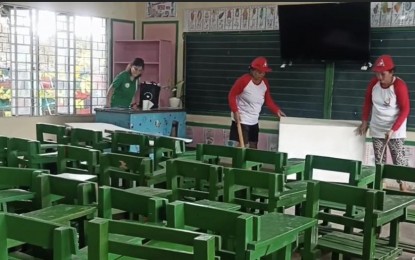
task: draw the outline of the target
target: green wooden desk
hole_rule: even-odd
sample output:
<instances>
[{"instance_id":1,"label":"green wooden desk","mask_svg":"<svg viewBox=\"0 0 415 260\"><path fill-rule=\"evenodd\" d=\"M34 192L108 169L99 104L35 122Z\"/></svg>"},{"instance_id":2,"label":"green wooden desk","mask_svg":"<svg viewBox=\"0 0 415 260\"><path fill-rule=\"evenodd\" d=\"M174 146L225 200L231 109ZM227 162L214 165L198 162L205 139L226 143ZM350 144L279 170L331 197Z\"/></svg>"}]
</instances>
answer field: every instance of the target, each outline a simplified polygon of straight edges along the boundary
<instances>
[{"instance_id":1,"label":"green wooden desk","mask_svg":"<svg viewBox=\"0 0 415 260\"><path fill-rule=\"evenodd\" d=\"M6 212L7 212L7 203L16 201L29 200L33 200L35 193L20 189L7 189L5 190L0 190L0 210Z\"/></svg>"},{"instance_id":2,"label":"green wooden desk","mask_svg":"<svg viewBox=\"0 0 415 260\"><path fill-rule=\"evenodd\" d=\"M317 219L315 219L299 216L273 212L260 216L260 239L257 241L249 243L247 248L253 254L251 258L258 258L265 255L268 255L272 252L277 252L277 259L282 259L286 260L291 259L291 254L292 250L291 246L297 239L300 233L317 225Z\"/></svg>"},{"instance_id":3,"label":"green wooden desk","mask_svg":"<svg viewBox=\"0 0 415 260\"><path fill-rule=\"evenodd\" d=\"M65 226L70 225L70 221L76 221L79 226L79 241L80 247L85 246L85 232L84 221L94 215L97 209L96 206L71 205L67 204L59 204L52 206L48 207L38 210L22 214L23 215L35 218L54 222L61 225Z\"/></svg>"},{"instance_id":4,"label":"green wooden desk","mask_svg":"<svg viewBox=\"0 0 415 260\"><path fill-rule=\"evenodd\" d=\"M0 204L14 201L25 200L29 200L34 198L34 194L35 193L24 190L18 189L9 189L5 190L0 190Z\"/></svg>"},{"instance_id":5,"label":"green wooden desk","mask_svg":"<svg viewBox=\"0 0 415 260\"><path fill-rule=\"evenodd\" d=\"M361 174L357 180L353 184L349 183L349 185L352 185L358 187L367 187L373 184L375 180L375 168L372 166L362 166L362 170ZM307 180L302 180L300 181L296 181L288 182L286 185L287 188L292 189L306 189L307 185ZM335 183L337 182L333 182L331 183ZM338 183L341 184L343 183Z\"/></svg>"},{"instance_id":6,"label":"green wooden desk","mask_svg":"<svg viewBox=\"0 0 415 260\"><path fill-rule=\"evenodd\" d=\"M350 185L358 187L373 187L373 186L375 179L375 167L373 166L362 166L360 176L353 182L355 183L347 183ZM307 180L303 180L299 181L294 181L286 183L285 187L289 189L296 190L304 190L304 192L307 188ZM344 206L337 203L334 203L325 201L321 201L321 206L332 209L339 210L344 210ZM357 210L355 214L360 216L358 217L360 217L362 212ZM335 182L330 182L333 183L337 183ZM340 183L338 184L342 184L344 183Z\"/></svg>"},{"instance_id":7,"label":"green wooden desk","mask_svg":"<svg viewBox=\"0 0 415 260\"><path fill-rule=\"evenodd\" d=\"M213 201L205 199L203 200L199 200L194 202L194 203L202 205L214 207L227 210L234 210L236 211L240 209L241 207L240 205L232 203L221 202L217 201Z\"/></svg>"},{"instance_id":8,"label":"green wooden desk","mask_svg":"<svg viewBox=\"0 0 415 260\"><path fill-rule=\"evenodd\" d=\"M168 189L155 188L144 186L138 186L134 187L126 189L128 191L133 193L142 195L160 197L165 198L171 195L172 193L172 191Z\"/></svg>"},{"instance_id":9,"label":"green wooden desk","mask_svg":"<svg viewBox=\"0 0 415 260\"><path fill-rule=\"evenodd\" d=\"M361 169L361 173L360 177L358 181L362 188L363 187L374 187L372 186L375 180L375 170L376 172L375 166L371 166L363 165Z\"/></svg>"},{"instance_id":10,"label":"green wooden desk","mask_svg":"<svg viewBox=\"0 0 415 260\"><path fill-rule=\"evenodd\" d=\"M287 176L288 177L289 175L296 174L296 180L300 180L303 179L303 175L305 166L305 160L300 158L291 158L287 159L287 165L283 166L283 174ZM292 180L291 180L287 178L288 181L294 181Z\"/></svg>"},{"instance_id":11,"label":"green wooden desk","mask_svg":"<svg viewBox=\"0 0 415 260\"><path fill-rule=\"evenodd\" d=\"M59 204L57 205L38 210L22 214L22 215L44 220L51 221L56 223L65 225L69 222L92 214L96 211L96 207L94 206L71 205L65 204Z\"/></svg>"},{"instance_id":12,"label":"green wooden desk","mask_svg":"<svg viewBox=\"0 0 415 260\"><path fill-rule=\"evenodd\" d=\"M383 211L376 212L377 216L376 226L380 227L390 222L390 230L389 245L391 246L398 247L399 243L399 224L402 218L406 215L407 211L407 207L415 203L415 196L393 195L386 194L383 206Z\"/></svg>"}]
</instances>

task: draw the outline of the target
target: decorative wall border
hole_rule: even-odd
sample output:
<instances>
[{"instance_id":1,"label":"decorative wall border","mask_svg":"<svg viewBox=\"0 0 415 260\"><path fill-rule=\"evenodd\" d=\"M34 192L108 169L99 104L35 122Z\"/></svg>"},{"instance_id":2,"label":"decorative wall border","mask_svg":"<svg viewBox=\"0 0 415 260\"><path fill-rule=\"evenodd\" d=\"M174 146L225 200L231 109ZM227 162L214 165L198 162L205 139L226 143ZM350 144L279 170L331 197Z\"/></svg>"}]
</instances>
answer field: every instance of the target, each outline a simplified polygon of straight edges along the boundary
<instances>
[{"instance_id":1,"label":"decorative wall border","mask_svg":"<svg viewBox=\"0 0 415 260\"><path fill-rule=\"evenodd\" d=\"M229 31L244 31L267 30L279 30L278 9L278 5L266 5L264 6L225 7L217 8L201 8L184 10L184 32L206 32ZM371 14L371 28L386 27L410 27L415 26L415 2L371 2L370 10Z\"/></svg>"},{"instance_id":2,"label":"decorative wall border","mask_svg":"<svg viewBox=\"0 0 415 260\"><path fill-rule=\"evenodd\" d=\"M256 6L234 7L213 8L193 9L184 10L184 32L235 31L273 30L278 30L279 23L278 22L278 18L277 5L269 5L265 6Z\"/></svg>"}]
</instances>

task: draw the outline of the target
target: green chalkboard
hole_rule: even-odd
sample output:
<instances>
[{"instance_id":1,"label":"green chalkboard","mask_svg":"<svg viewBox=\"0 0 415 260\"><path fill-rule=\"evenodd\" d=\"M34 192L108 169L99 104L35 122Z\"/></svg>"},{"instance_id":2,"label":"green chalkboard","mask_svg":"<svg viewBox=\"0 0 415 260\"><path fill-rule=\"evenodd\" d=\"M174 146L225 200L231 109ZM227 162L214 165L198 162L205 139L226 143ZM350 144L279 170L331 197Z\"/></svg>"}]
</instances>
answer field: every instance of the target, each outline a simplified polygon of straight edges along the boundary
<instances>
[{"instance_id":1,"label":"green chalkboard","mask_svg":"<svg viewBox=\"0 0 415 260\"><path fill-rule=\"evenodd\" d=\"M326 108L326 118L349 120L360 120L365 90L373 74L370 69L366 71L361 70L362 63L352 62L335 62L334 67L334 73L326 72L325 65L322 61L295 63L283 69L279 66L284 63L280 56L280 43L278 30L257 32L223 32L201 33L186 33L184 37L185 41L185 71L186 87L185 102L187 112L193 114L222 115L229 115L229 109L227 100L228 92L237 78L247 71L250 63L256 56L264 56L268 58L269 64L274 70L266 76L270 82L272 95L277 104L290 116L297 117L323 118L325 114L325 104L329 104ZM376 28L371 30L371 58L372 64L377 57L383 54L389 54L393 56L397 67L397 73L407 84L410 91L411 103L411 113L407 123L410 128L415 128L415 28ZM269 111L264 107L262 115L270 115ZM328 82L329 89L325 89L326 77Z\"/></svg>"},{"instance_id":2,"label":"green chalkboard","mask_svg":"<svg viewBox=\"0 0 415 260\"><path fill-rule=\"evenodd\" d=\"M227 99L229 91L237 78L248 71L249 64L256 56L265 56L268 60L269 66L274 70L266 75L271 85L271 91L273 99L284 111L289 116L323 118L324 98L325 66L322 62L310 63L300 63L288 66L284 69L279 68L284 61L280 58L280 43L278 31L261 31L256 32L223 32L201 33L185 33L185 71L186 87L185 102L187 112L193 114L228 115L230 111ZM272 115L264 105L263 115Z\"/></svg>"}]
</instances>

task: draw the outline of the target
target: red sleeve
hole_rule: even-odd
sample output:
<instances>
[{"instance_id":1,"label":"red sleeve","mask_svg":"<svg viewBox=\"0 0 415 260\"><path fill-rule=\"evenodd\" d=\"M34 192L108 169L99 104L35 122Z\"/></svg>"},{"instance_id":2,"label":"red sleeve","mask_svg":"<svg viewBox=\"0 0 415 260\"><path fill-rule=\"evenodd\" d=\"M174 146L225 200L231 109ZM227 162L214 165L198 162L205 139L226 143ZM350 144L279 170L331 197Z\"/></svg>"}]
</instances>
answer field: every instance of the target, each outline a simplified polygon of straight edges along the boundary
<instances>
[{"instance_id":1,"label":"red sleeve","mask_svg":"<svg viewBox=\"0 0 415 260\"><path fill-rule=\"evenodd\" d=\"M237 101L237 96L238 96L242 93L244 89L247 85L251 79L251 77L249 74L245 74L236 80L230 91L228 95L228 100L229 106L232 112L238 112Z\"/></svg>"},{"instance_id":2,"label":"red sleeve","mask_svg":"<svg viewBox=\"0 0 415 260\"><path fill-rule=\"evenodd\" d=\"M394 84L395 92L399 109L399 114L392 128L393 131L397 131L405 120L409 116L410 108L410 102L408 90L406 83L402 80L398 78L397 79Z\"/></svg>"},{"instance_id":3,"label":"red sleeve","mask_svg":"<svg viewBox=\"0 0 415 260\"><path fill-rule=\"evenodd\" d=\"M370 82L367 88L364 101L362 116L362 121L367 121L369 120L369 116L372 108L372 92L373 88L376 84L378 81L378 79L377 78L373 78Z\"/></svg>"},{"instance_id":4,"label":"red sleeve","mask_svg":"<svg viewBox=\"0 0 415 260\"><path fill-rule=\"evenodd\" d=\"M273 101L270 91L270 86L268 80L264 79L264 82L267 88L265 94L265 103L268 108L269 108L272 113L277 114L280 110L279 106Z\"/></svg>"}]
</instances>

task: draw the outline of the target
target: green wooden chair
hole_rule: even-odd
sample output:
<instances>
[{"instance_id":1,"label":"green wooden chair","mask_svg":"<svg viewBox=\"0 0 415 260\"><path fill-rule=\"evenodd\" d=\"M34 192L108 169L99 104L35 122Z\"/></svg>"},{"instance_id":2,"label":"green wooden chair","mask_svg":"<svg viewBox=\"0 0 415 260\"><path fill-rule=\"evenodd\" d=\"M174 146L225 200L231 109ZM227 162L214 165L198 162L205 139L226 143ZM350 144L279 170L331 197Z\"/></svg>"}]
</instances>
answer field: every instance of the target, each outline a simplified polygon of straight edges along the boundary
<instances>
[{"instance_id":1,"label":"green wooden chair","mask_svg":"<svg viewBox=\"0 0 415 260\"><path fill-rule=\"evenodd\" d=\"M236 168L242 165L248 169L258 170L262 167L262 163L250 162L243 162L243 149L236 147L218 145L204 144L197 144L196 151L196 159L203 162L213 164Z\"/></svg>"},{"instance_id":2,"label":"green wooden chair","mask_svg":"<svg viewBox=\"0 0 415 260\"><path fill-rule=\"evenodd\" d=\"M166 209L167 199L146 195L139 194L126 190L105 186L103 186L98 188L98 217L113 219L113 216L121 213L126 216L127 219L136 219L136 220L143 219L147 222L161 224L166 217ZM141 216L145 218L135 218L137 216Z\"/></svg>"},{"instance_id":3,"label":"green wooden chair","mask_svg":"<svg viewBox=\"0 0 415 260\"><path fill-rule=\"evenodd\" d=\"M154 156L153 146L154 146L154 141L149 139L151 138L147 135L130 132L120 131L114 131L112 135L112 144L111 153L119 153L133 156L146 157L150 157L150 158ZM153 162L152 164L151 175L148 176L146 186L165 188L166 175L165 169L159 167Z\"/></svg>"},{"instance_id":4,"label":"green wooden chair","mask_svg":"<svg viewBox=\"0 0 415 260\"><path fill-rule=\"evenodd\" d=\"M299 181L304 179L303 174L304 174L305 160L303 159L288 159L288 154L283 152L267 151L249 148L242 149L243 153L243 158L241 161L242 164L235 168L247 168L246 164L253 163L262 163L262 168L257 170L266 171L271 171L276 173L280 173L284 175L286 180L284 181L291 181L287 177L291 175L295 174L296 176L295 180Z\"/></svg>"},{"instance_id":5,"label":"green wooden chair","mask_svg":"<svg viewBox=\"0 0 415 260\"><path fill-rule=\"evenodd\" d=\"M207 232L221 236L223 242L221 248L217 253L222 259L242 259L241 256L246 256L246 251L249 242L259 239L260 233L260 218L256 216L242 212L225 210L214 207L187 202L179 201L175 201L167 204L167 227L183 229L194 229L192 230Z\"/></svg>"},{"instance_id":6,"label":"green wooden chair","mask_svg":"<svg viewBox=\"0 0 415 260\"><path fill-rule=\"evenodd\" d=\"M70 227L65 227L49 221L45 221L15 214L7 213L0 213L0 259L40 259L44 259L63 260L74 259L73 257L78 253L77 238L77 234L75 229ZM23 244L27 244L51 250L52 254L46 254L42 256L36 256L37 258L28 255L21 252L16 253L13 249L15 247Z\"/></svg>"},{"instance_id":7,"label":"green wooden chair","mask_svg":"<svg viewBox=\"0 0 415 260\"><path fill-rule=\"evenodd\" d=\"M398 181L415 182L415 168L411 167L381 164L377 164L376 166L375 189L380 190L384 190L388 194L400 195L411 196L415 196L415 190L409 191L402 191L394 189L383 187L383 183L384 179L389 179ZM408 209L406 216L406 222L415 224L415 209Z\"/></svg>"},{"instance_id":8,"label":"green wooden chair","mask_svg":"<svg viewBox=\"0 0 415 260\"><path fill-rule=\"evenodd\" d=\"M180 201L176 201L167 204L167 225L170 227L184 229L194 229L215 234L221 236L222 240L222 247L217 249L217 254L223 259L261 259L261 257L275 257L275 259L291 259L291 245L296 242L299 234L305 230L310 228L318 224L316 220L299 216L288 215L274 212L266 215L260 216L241 212L222 209L215 207Z\"/></svg>"},{"instance_id":9,"label":"green wooden chair","mask_svg":"<svg viewBox=\"0 0 415 260\"><path fill-rule=\"evenodd\" d=\"M131 188L137 186L146 186L146 176L151 176L152 170L152 161L150 158L126 155L125 154L111 153L102 153L100 156L100 180L99 185L105 185L119 188L124 189Z\"/></svg>"},{"instance_id":10,"label":"green wooden chair","mask_svg":"<svg viewBox=\"0 0 415 260\"><path fill-rule=\"evenodd\" d=\"M8 140L9 138L5 136L0 136L0 166L7 166L7 146Z\"/></svg>"},{"instance_id":11,"label":"green wooden chair","mask_svg":"<svg viewBox=\"0 0 415 260\"><path fill-rule=\"evenodd\" d=\"M171 159L180 158L184 158L192 160L196 159L196 151L186 151L185 141L179 140L166 136L156 136L158 137L153 137L154 141L153 153L154 165L155 173L161 175L166 175L166 161Z\"/></svg>"},{"instance_id":12,"label":"green wooden chair","mask_svg":"<svg viewBox=\"0 0 415 260\"><path fill-rule=\"evenodd\" d=\"M402 253L402 249L380 242L376 238L376 230L378 225L379 217L384 209L385 192L379 191L347 185L324 182L313 181L309 181L307 185L307 197L305 215L307 217L314 218L320 221L324 221L350 227L361 229L363 235L339 231L333 231L318 237L317 227L305 232L304 243L303 259L317 259L318 250L332 251L333 259L339 259L339 255L354 257L365 260L380 259L395 259ZM365 212L363 219L357 219L347 211L344 215L320 211L320 202L327 201L345 205L344 208L351 207L363 207Z\"/></svg>"},{"instance_id":13,"label":"green wooden chair","mask_svg":"<svg viewBox=\"0 0 415 260\"><path fill-rule=\"evenodd\" d=\"M101 151L84 147L80 147L67 145L58 145L57 174L64 177L78 180L83 181L99 181L99 162L100 152Z\"/></svg>"},{"instance_id":14,"label":"green wooden chair","mask_svg":"<svg viewBox=\"0 0 415 260\"><path fill-rule=\"evenodd\" d=\"M222 180L223 170L222 166L215 165L194 161L183 160L179 158L167 161L167 188L172 190L172 194L169 200L174 201L178 200L191 201L200 204L213 206L228 209L239 209L240 207L235 204L222 202L223 200L223 184Z\"/></svg>"},{"instance_id":15,"label":"green wooden chair","mask_svg":"<svg viewBox=\"0 0 415 260\"><path fill-rule=\"evenodd\" d=\"M53 148L57 148L58 143L59 144L63 144L64 145L69 144L70 140L69 136L67 134L67 130L65 126L61 125L52 124L44 123L37 123L36 126L36 138L41 144L43 149ZM46 137L45 138L45 134L50 136Z\"/></svg>"},{"instance_id":16,"label":"green wooden chair","mask_svg":"<svg viewBox=\"0 0 415 260\"><path fill-rule=\"evenodd\" d=\"M305 163L304 178L306 181L298 181L286 184L289 187L300 187L305 189L307 185L308 180L313 180L314 176L314 170L322 170L340 172L348 174L347 184L358 187L367 187L369 184L374 182L375 176L375 171L374 167L369 168L373 170L370 172L367 167L363 169L361 161L344 159L332 157L312 155L307 155ZM335 180L330 182L336 182Z\"/></svg>"},{"instance_id":17,"label":"green wooden chair","mask_svg":"<svg viewBox=\"0 0 415 260\"><path fill-rule=\"evenodd\" d=\"M139 223L133 223L107 219L95 218L88 223L88 260L107 260L110 253L128 257L128 259L152 259L156 260L161 259L184 259L207 260L220 259L215 256L215 247L220 239L212 235L191 231L151 225ZM144 244L136 244L126 241L118 241L111 239L111 234L124 235L124 236L139 237L149 241ZM166 245L172 245L168 248Z\"/></svg>"},{"instance_id":18,"label":"green wooden chair","mask_svg":"<svg viewBox=\"0 0 415 260\"><path fill-rule=\"evenodd\" d=\"M196 149L196 160L206 163L215 164L220 164L223 166L228 166L235 167L241 164L242 158L242 150L235 147L219 145L207 144L197 144Z\"/></svg>"},{"instance_id":19,"label":"green wooden chair","mask_svg":"<svg viewBox=\"0 0 415 260\"><path fill-rule=\"evenodd\" d=\"M146 135L129 132L119 131L113 131L111 138L111 153L119 153L134 156L149 157L152 152L152 148L150 145L150 141L148 136Z\"/></svg>"},{"instance_id":20,"label":"green wooden chair","mask_svg":"<svg viewBox=\"0 0 415 260\"><path fill-rule=\"evenodd\" d=\"M287 187L299 190L303 189L305 190L307 186L307 180L313 180L314 176L314 170L322 170L340 172L348 174L348 179L347 184L351 186L360 187L368 187L373 184L375 178L374 169L368 167L364 168L361 161L344 159L324 156L311 155L307 155L306 158L304 176L305 181L296 181L287 183ZM363 211L357 207L344 208L344 204L333 203L328 201L323 201L319 204L326 213L333 209L336 210L346 211L350 214L358 218L362 217ZM327 226L327 223L323 221L323 226Z\"/></svg>"},{"instance_id":21,"label":"green wooden chair","mask_svg":"<svg viewBox=\"0 0 415 260\"><path fill-rule=\"evenodd\" d=\"M7 151L7 162L8 166L13 167L22 167L42 169L46 168L46 165L51 164L56 164L57 158L56 152L48 153L43 153L41 147L41 143L35 140L20 138L11 138L8 140Z\"/></svg>"},{"instance_id":22,"label":"green wooden chair","mask_svg":"<svg viewBox=\"0 0 415 260\"><path fill-rule=\"evenodd\" d=\"M80 241L81 247L85 246L84 221L92 218L95 216L97 207L97 184L92 182L87 182L65 178L60 176L43 174L36 177L33 189L35 193L35 202L38 203L37 210L22 214L24 215L35 218L54 222L63 225L68 225L75 222L77 224L80 235ZM54 196L60 196L59 200L53 200Z\"/></svg>"},{"instance_id":23,"label":"green wooden chair","mask_svg":"<svg viewBox=\"0 0 415 260\"><path fill-rule=\"evenodd\" d=\"M117 187L123 189L127 189L138 194L156 196L165 197L171 194L170 190L154 187L154 183L161 183L165 182L165 175L156 174L152 169L152 160L149 158L113 153L105 153L101 155L100 162L100 185L105 185L113 187Z\"/></svg>"},{"instance_id":24,"label":"green wooden chair","mask_svg":"<svg viewBox=\"0 0 415 260\"><path fill-rule=\"evenodd\" d=\"M0 167L0 210L6 212L10 211L15 212L20 209L20 211L30 211L36 209L32 202L35 197L35 194L33 190L34 181L35 177L43 173L47 173L47 170L43 170L28 168Z\"/></svg>"},{"instance_id":25,"label":"green wooden chair","mask_svg":"<svg viewBox=\"0 0 415 260\"><path fill-rule=\"evenodd\" d=\"M71 128L70 131L70 145L72 146L76 146L90 148L101 151L111 148L111 144L110 141L104 138L103 137L102 131L97 131L88 129L78 128Z\"/></svg>"},{"instance_id":26,"label":"green wooden chair","mask_svg":"<svg viewBox=\"0 0 415 260\"><path fill-rule=\"evenodd\" d=\"M250 212L257 210L261 213L265 211L268 212L284 212L284 209L298 205L305 201L305 190L298 190L294 189L288 190L284 190L284 175L274 173L232 168L224 168L224 201L230 203L241 205L244 210L248 210ZM246 192L241 192L242 187Z\"/></svg>"},{"instance_id":27,"label":"green wooden chair","mask_svg":"<svg viewBox=\"0 0 415 260\"><path fill-rule=\"evenodd\" d=\"M186 146L184 141L171 138L167 136L159 136L154 139L154 164L157 169L165 168L162 163L170 159L179 158L187 158L195 160L196 158L196 151L186 151Z\"/></svg>"},{"instance_id":28,"label":"green wooden chair","mask_svg":"<svg viewBox=\"0 0 415 260\"><path fill-rule=\"evenodd\" d=\"M415 197L415 190L402 191L386 187L384 189L383 183L385 179L407 182L415 183L415 168L411 167L381 164L377 164L376 168L375 189L382 190L386 192L386 194L396 195L411 196ZM415 225L415 208L407 208L404 221ZM399 246L403 248L403 250L408 252L415 253L415 244L411 243L407 243L399 242Z\"/></svg>"}]
</instances>

